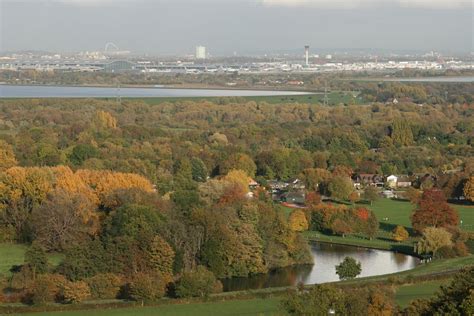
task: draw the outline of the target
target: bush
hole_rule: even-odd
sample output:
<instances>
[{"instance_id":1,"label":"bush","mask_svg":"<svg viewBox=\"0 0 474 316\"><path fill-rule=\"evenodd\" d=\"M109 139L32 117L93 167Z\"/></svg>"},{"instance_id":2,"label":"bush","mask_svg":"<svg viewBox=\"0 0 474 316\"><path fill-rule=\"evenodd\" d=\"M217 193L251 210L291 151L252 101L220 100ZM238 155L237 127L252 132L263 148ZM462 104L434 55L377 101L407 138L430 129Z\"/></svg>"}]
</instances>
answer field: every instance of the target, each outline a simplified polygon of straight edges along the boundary
<instances>
[{"instance_id":1,"label":"bush","mask_svg":"<svg viewBox=\"0 0 474 316\"><path fill-rule=\"evenodd\" d=\"M63 302L68 303L77 303L81 302L87 298L90 297L91 293L89 287L85 281L79 281L75 282L68 282L63 285L61 289L61 295Z\"/></svg>"},{"instance_id":2,"label":"bush","mask_svg":"<svg viewBox=\"0 0 474 316\"><path fill-rule=\"evenodd\" d=\"M222 291L222 286L221 282L217 280L213 273L209 271L203 266L198 266L195 271L185 272L181 278L178 282L176 286L176 295L179 297L206 297L213 293L217 293Z\"/></svg>"},{"instance_id":3,"label":"bush","mask_svg":"<svg viewBox=\"0 0 474 316\"><path fill-rule=\"evenodd\" d=\"M120 291L120 288L122 284L122 279L118 276L114 274L110 273L103 274L99 274L95 276L85 280L90 288L91 297L96 298L105 299L116 298Z\"/></svg>"},{"instance_id":4,"label":"bush","mask_svg":"<svg viewBox=\"0 0 474 316\"><path fill-rule=\"evenodd\" d=\"M31 302L36 305L43 305L47 303L53 302L59 298L61 289L68 281L66 280L64 276L57 274L43 274L38 277L34 282L30 291L31 298Z\"/></svg>"},{"instance_id":5,"label":"bush","mask_svg":"<svg viewBox=\"0 0 474 316\"><path fill-rule=\"evenodd\" d=\"M159 274L152 274L138 273L133 276L131 281L128 284L126 296L131 299L137 301L151 301L156 300L164 296L166 291L166 286L168 282Z\"/></svg>"},{"instance_id":6,"label":"bush","mask_svg":"<svg viewBox=\"0 0 474 316\"><path fill-rule=\"evenodd\" d=\"M449 246L444 246L440 248L439 248L435 255L435 258L440 259L444 259L453 258L457 256L456 252L453 247Z\"/></svg>"},{"instance_id":7,"label":"bush","mask_svg":"<svg viewBox=\"0 0 474 316\"><path fill-rule=\"evenodd\" d=\"M461 241L458 241L454 244L453 248L457 256L462 257L469 255L469 250L465 243Z\"/></svg>"}]
</instances>

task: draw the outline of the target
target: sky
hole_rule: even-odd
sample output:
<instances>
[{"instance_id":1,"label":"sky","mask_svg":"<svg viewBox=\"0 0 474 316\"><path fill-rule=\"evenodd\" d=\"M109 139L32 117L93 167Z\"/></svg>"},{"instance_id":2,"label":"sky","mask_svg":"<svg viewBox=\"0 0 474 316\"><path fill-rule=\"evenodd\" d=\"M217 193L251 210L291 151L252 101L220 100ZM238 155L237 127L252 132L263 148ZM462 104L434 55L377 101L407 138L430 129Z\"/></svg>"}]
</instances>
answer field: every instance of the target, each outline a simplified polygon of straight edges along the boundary
<instances>
[{"instance_id":1,"label":"sky","mask_svg":"<svg viewBox=\"0 0 474 316\"><path fill-rule=\"evenodd\" d=\"M0 51L38 50L64 52L87 51L103 51L107 42L113 42L122 50L152 54L182 54L193 53L196 45L206 46L212 55L266 53L297 50L308 43L312 52L346 49L350 50L365 49L392 51L432 51L468 53L474 51L473 0L0 0Z\"/></svg>"}]
</instances>

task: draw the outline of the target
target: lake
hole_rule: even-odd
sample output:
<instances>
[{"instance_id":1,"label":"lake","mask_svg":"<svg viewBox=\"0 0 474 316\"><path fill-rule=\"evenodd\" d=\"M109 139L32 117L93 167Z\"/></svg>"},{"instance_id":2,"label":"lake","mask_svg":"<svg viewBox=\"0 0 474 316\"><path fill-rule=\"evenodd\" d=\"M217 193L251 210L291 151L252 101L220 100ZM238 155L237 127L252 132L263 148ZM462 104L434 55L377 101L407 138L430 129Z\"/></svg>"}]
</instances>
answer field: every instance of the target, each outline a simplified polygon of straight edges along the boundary
<instances>
[{"instance_id":1,"label":"lake","mask_svg":"<svg viewBox=\"0 0 474 316\"><path fill-rule=\"evenodd\" d=\"M312 255L314 260L314 265L303 265L295 266L279 269L263 274L256 275L246 278L233 278L221 280L224 287L224 291L234 291L265 288L272 287L295 286L300 283L307 284L316 284L328 282L338 281L339 278L335 270L335 266L342 262L345 257L349 256L354 258L361 263L362 271L359 277L365 277L393 273L412 269L417 266L420 262L418 258L400 253L396 253L388 251L324 243L310 243Z\"/></svg>"},{"instance_id":2,"label":"lake","mask_svg":"<svg viewBox=\"0 0 474 316\"><path fill-rule=\"evenodd\" d=\"M0 98L115 98L119 96L125 98L154 97L224 97L247 96L267 96L290 95L296 95L309 94L305 92L289 91L242 90L222 89L177 89L156 87L150 88L123 88L101 87L83 87L61 86L34 86L12 85L0 85Z\"/></svg>"}]
</instances>

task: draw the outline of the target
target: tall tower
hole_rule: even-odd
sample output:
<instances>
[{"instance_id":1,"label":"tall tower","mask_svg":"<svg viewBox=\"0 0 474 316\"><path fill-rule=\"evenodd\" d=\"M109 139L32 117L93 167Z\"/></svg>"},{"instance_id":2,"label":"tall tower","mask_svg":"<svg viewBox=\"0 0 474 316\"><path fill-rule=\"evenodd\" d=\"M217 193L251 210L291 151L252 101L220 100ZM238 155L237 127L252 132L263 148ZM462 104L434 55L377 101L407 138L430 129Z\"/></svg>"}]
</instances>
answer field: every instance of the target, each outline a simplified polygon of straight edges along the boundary
<instances>
[{"instance_id":1,"label":"tall tower","mask_svg":"<svg viewBox=\"0 0 474 316\"><path fill-rule=\"evenodd\" d=\"M196 51L195 58L198 59L206 59L206 47L199 45L201 46L196 46Z\"/></svg>"},{"instance_id":2,"label":"tall tower","mask_svg":"<svg viewBox=\"0 0 474 316\"><path fill-rule=\"evenodd\" d=\"M309 46L307 45L303 48L305 48L305 65L308 66L309 64Z\"/></svg>"}]
</instances>

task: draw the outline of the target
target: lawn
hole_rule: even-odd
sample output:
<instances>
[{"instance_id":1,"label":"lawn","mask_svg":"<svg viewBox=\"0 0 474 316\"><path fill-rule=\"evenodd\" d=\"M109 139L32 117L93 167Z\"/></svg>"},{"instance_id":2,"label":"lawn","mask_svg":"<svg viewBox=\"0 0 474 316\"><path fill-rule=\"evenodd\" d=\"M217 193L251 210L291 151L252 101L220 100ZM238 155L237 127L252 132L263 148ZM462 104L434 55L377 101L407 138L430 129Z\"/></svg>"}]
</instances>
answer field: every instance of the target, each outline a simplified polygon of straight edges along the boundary
<instances>
[{"instance_id":1,"label":"lawn","mask_svg":"<svg viewBox=\"0 0 474 316\"><path fill-rule=\"evenodd\" d=\"M414 205L407 201L402 201L383 198L374 202L372 206L369 206L375 213L381 225L381 229L386 230L392 229L397 225L402 225L410 229L412 228L410 220L410 216L414 210ZM463 223L460 227L465 230L470 231L474 231L474 206L467 206L454 204L450 204L453 208L457 210ZM384 218L388 218L388 220L384 220Z\"/></svg>"},{"instance_id":2,"label":"lawn","mask_svg":"<svg viewBox=\"0 0 474 316\"><path fill-rule=\"evenodd\" d=\"M0 276L9 274L10 268L14 265L19 265L23 264L24 260L24 255L29 246L20 244L4 243L0 243ZM48 257L50 265L57 265L62 259L62 254L50 254Z\"/></svg>"},{"instance_id":3,"label":"lawn","mask_svg":"<svg viewBox=\"0 0 474 316\"><path fill-rule=\"evenodd\" d=\"M266 299L260 299L238 300L204 303L174 304L159 306L153 306L126 308L108 309L100 309L84 311L70 311L37 313L17 314L15 315L28 315L43 316L50 315L73 316L85 315L92 316L126 316L130 315L139 316L150 316L154 315L165 316L186 316L190 315L195 316L220 315L225 316L243 315L254 316L269 316L286 315L279 308L279 300L276 298L268 298Z\"/></svg>"},{"instance_id":4,"label":"lawn","mask_svg":"<svg viewBox=\"0 0 474 316\"><path fill-rule=\"evenodd\" d=\"M361 235L355 234L344 237L332 235L328 235L315 231L307 231L303 233L308 239L312 240L358 246L391 250L407 253L411 253L413 249L413 245L417 240L417 238L411 237L405 241L400 243L391 240L391 232L397 225L401 225L407 228L411 235L413 231L409 216L412 214L414 207L410 202L382 198L374 202L372 206L368 206L376 215L380 224L380 228L374 239L370 240ZM474 231L474 207L470 206L463 206L452 204L450 205L457 210L463 222L460 228L470 231ZM284 207L283 211L288 214L289 210ZM360 206L367 206L365 203Z\"/></svg>"},{"instance_id":5,"label":"lawn","mask_svg":"<svg viewBox=\"0 0 474 316\"><path fill-rule=\"evenodd\" d=\"M416 284L404 285L399 287L396 292L395 299L398 305L404 308L404 307L408 306L411 301L415 299L427 299L433 296L439 289L441 285L449 284L450 280L438 280L420 283Z\"/></svg>"}]
</instances>

